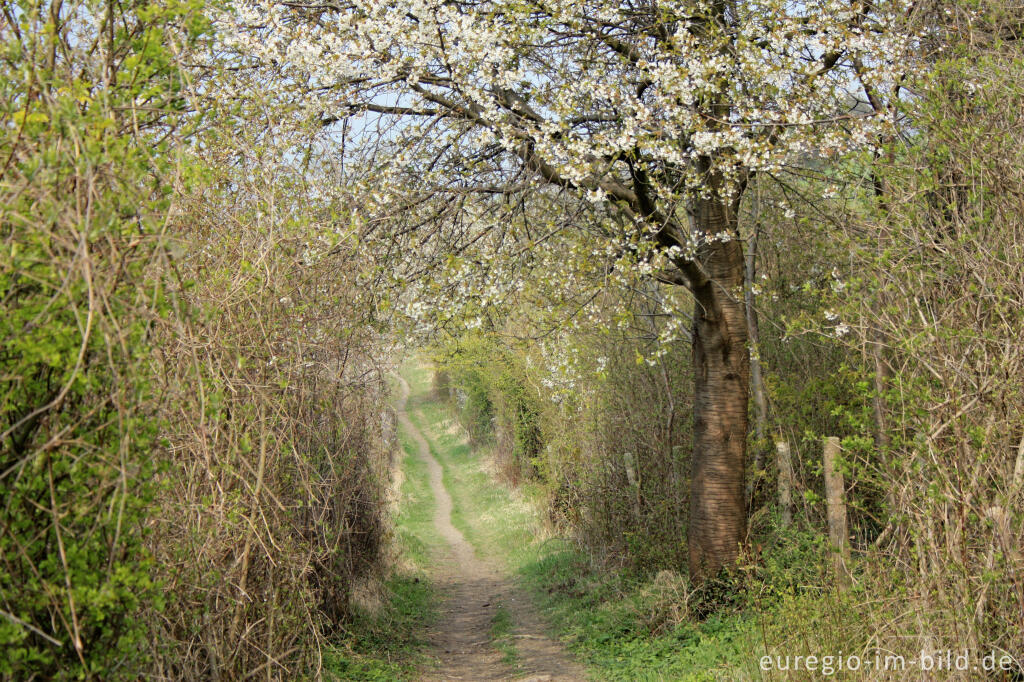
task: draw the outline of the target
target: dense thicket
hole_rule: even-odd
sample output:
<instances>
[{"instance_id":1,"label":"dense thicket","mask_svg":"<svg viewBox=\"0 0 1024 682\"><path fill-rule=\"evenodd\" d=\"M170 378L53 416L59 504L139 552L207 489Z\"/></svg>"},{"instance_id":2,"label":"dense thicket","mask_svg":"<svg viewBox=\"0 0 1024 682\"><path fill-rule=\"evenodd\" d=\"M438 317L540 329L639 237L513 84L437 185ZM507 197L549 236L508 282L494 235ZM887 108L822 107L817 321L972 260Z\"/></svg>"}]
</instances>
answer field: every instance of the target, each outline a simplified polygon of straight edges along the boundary
<instances>
[{"instance_id":1,"label":"dense thicket","mask_svg":"<svg viewBox=\"0 0 1024 682\"><path fill-rule=\"evenodd\" d=\"M301 198L304 178L258 133L234 125L230 110L214 108L210 83L195 88L185 65L198 60L211 29L200 4L113 4L85 3L4 3L0 26L0 242L0 679L238 679L258 673L275 680L316 674L321 639L347 615L352 586L376 568L384 531L380 494L387 435L383 433L379 341L352 280L359 271L351 251L309 236L330 233L344 206Z\"/></svg>"},{"instance_id":2,"label":"dense thicket","mask_svg":"<svg viewBox=\"0 0 1024 682\"><path fill-rule=\"evenodd\" d=\"M876 191L871 212L849 223L851 291L842 293L837 310L852 321L852 350L864 349L881 406L873 415L869 441L850 442L851 457L880 495L881 520L873 545L909 588L905 598L919 609L918 616L898 618L886 629L894 641L901 629L919 633L925 642L940 648L962 642L978 650L993 648L1013 653L1019 662L1024 633L1024 588L1020 548L1024 533L1021 495L1024 490L1024 286L1024 114L1022 26L1020 16L997 2L972 7L941 6L942 14L930 43L933 65L905 109L912 126L905 139L892 144L876 171Z\"/></svg>"}]
</instances>

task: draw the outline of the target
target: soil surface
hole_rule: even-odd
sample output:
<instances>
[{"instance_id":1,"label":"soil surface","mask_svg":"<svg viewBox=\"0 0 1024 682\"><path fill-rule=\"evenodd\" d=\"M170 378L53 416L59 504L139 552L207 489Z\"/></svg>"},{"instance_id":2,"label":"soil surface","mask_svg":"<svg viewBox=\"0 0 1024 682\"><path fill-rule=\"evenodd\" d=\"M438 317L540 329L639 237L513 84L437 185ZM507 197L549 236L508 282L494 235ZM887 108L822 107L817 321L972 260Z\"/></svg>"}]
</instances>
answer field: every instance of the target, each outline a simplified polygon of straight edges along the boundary
<instances>
[{"instance_id":1,"label":"soil surface","mask_svg":"<svg viewBox=\"0 0 1024 682\"><path fill-rule=\"evenodd\" d=\"M566 682L587 680L584 669L574 662L561 643L545 635L543 623L528 597L494 561L478 557L473 548L451 521L452 500L442 481L442 467L430 451L425 437L409 418L405 407L411 389L402 379L402 405L398 413L399 422L415 442L418 454L427 464L431 490L437 502L434 524L448 546L434 549L437 562L431 576L444 600L439 609L439 619L429 636L431 655L437 662L436 668L426 673L423 680L515 680L519 682L559 681ZM493 620L499 607L503 607L511 617L513 624L511 641L517 652L514 663L506 662L504 654L495 647L491 635Z\"/></svg>"}]
</instances>

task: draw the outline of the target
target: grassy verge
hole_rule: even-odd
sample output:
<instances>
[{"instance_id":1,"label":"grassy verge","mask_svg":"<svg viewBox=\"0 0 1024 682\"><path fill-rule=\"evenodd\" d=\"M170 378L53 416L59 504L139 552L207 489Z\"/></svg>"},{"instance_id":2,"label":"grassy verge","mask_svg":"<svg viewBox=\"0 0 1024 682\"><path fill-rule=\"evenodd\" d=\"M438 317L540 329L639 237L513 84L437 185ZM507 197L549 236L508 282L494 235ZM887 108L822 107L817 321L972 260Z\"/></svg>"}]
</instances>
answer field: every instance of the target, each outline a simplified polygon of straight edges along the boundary
<instances>
[{"instance_id":1,"label":"grassy verge","mask_svg":"<svg viewBox=\"0 0 1024 682\"><path fill-rule=\"evenodd\" d=\"M352 622L346 625L343 640L328 650L324 655L325 678L329 680L416 680L418 670L429 661L422 652L426 628L435 620L437 599L425 573L431 563L431 549L443 544L433 525L436 502L429 488L426 464L417 455L414 441L401 429L398 437L404 454L401 466L402 482L395 531L399 555L399 564L394 574L383 586L384 604L373 610L365 609L357 612Z\"/></svg>"},{"instance_id":2,"label":"grassy verge","mask_svg":"<svg viewBox=\"0 0 1024 682\"><path fill-rule=\"evenodd\" d=\"M515 490L495 481L488 471L486 452L472 449L463 430L457 426L452 408L431 397L429 369L409 365L403 372L411 386L410 417L428 438L432 451L444 468L444 481L454 501L453 522L482 555L501 558L529 589L554 630L598 680L731 680L760 679L756 664L762 648L755 618L738 612L713 617L699 623L682 616L688 594L680 579L665 575L654 581L594 568L567 540L546 537L538 520L539 493L528 486ZM496 623L491 635L499 642L513 625Z\"/></svg>"},{"instance_id":3,"label":"grassy verge","mask_svg":"<svg viewBox=\"0 0 1024 682\"><path fill-rule=\"evenodd\" d=\"M566 545L561 549L551 547L520 567L520 573L561 635L570 643L570 648L604 680L760 680L756 665L762 649L755 619L740 613L717 615L701 622L684 618L679 611L685 609L686 589L677 578L645 580L633 576L597 570L572 547Z\"/></svg>"},{"instance_id":4,"label":"grassy verge","mask_svg":"<svg viewBox=\"0 0 1024 682\"><path fill-rule=\"evenodd\" d=\"M420 650L423 643L421 638L424 628L431 621L434 601L429 584L421 576L397 575L386 581L385 589L389 601L375 612L358 613L346 629L344 643L330 648L324 655L325 680L415 680L418 668L426 661Z\"/></svg>"}]
</instances>

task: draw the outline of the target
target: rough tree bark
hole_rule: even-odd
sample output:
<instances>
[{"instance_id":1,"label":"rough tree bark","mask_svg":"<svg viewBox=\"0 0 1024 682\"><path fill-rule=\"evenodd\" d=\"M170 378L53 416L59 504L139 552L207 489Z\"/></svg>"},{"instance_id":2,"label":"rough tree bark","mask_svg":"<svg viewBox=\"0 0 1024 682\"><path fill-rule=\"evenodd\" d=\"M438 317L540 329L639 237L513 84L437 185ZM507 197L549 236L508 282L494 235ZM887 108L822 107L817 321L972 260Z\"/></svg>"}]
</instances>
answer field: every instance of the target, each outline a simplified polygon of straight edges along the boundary
<instances>
[{"instance_id":1,"label":"rough tree bark","mask_svg":"<svg viewBox=\"0 0 1024 682\"><path fill-rule=\"evenodd\" d=\"M713 242L701 249L699 260L709 280L693 288L695 303L693 346L693 368L695 377L693 450L690 515L688 536L689 568L691 576L698 580L713 577L736 560L740 545L746 536L746 518L744 486L745 456L748 422L749 363L745 306L743 292L745 262L741 241ZM714 200L699 201L695 216L699 229L706 234L735 233L737 200L729 204Z\"/></svg>"}]
</instances>

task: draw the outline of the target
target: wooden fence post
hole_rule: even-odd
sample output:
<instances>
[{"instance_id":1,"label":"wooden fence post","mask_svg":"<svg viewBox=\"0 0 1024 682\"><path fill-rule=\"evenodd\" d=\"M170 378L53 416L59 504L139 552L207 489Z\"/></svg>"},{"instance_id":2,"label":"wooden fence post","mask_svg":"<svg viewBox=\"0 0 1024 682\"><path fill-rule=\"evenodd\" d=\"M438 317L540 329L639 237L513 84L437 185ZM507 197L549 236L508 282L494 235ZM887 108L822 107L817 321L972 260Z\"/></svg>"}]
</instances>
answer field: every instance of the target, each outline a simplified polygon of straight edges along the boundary
<instances>
[{"instance_id":1,"label":"wooden fence post","mask_svg":"<svg viewBox=\"0 0 1024 682\"><path fill-rule=\"evenodd\" d=\"M783 527L789 527L792 523L792 496L794 476L792 466L790 447L788 442L776 441L778 476L778 491Z\"/></svg>"},{"instance_id":2,"label":"wooden fence post","mask_svg":"<svg viewBox=\"0 0 1024 682\"><path fill-rule=\"evenodd\" d=\"M825 486L829 535L834 571L837 582L841 589L846 589L849 585L849 574L847 566L849 559L849 548L844 479L842 472L835 465L841 450L839 437L827 437L824 442L823 455Z\"/></svg>"}]
</instances>

